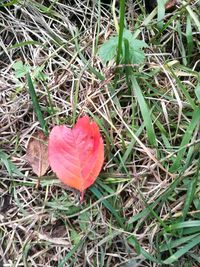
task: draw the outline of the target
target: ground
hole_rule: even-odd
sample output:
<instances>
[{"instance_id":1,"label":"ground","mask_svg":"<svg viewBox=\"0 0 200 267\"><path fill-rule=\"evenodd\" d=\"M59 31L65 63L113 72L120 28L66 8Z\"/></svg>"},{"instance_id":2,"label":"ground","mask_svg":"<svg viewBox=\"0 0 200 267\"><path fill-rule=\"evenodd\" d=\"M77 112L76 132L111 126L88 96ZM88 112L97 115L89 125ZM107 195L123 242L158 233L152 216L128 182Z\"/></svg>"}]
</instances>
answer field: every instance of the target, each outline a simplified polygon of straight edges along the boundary
<instances>
[{"instance_id":1,"label":"ground","mask_svg":"<svg viewBox=\"0 0 200 267\"><path fill-rule=\"evenodd\" d=\"M0 11L0 171L0 266L77 266L105 267L122 266L126 267L145 266L200 266L200 197L199 152L200 92L199 73L200 61L199 23L200 1L173 1L173 8L165 10L161 2L154 10L146 10L144 0L126 1L123 16L123 0L114 2L106 1L50 1L14 0L1 2ZM24 158L31 135L42 129L47 135L55 124L65 124L71 128L80 116L87 115L98 124L104 141L105 159L101 173L93 186L86 190L83 203L79 203L79 192L66 188L49 168L38 184L38 177ZM108 50L114 56L110 60L100 49L109 40L118 40L122 30L128 30L134 37L146 43L140 50L142 57L139 62L129 61L132 49L129 40L122 38L122 46ZM126 54L119 53L120 49Z\"/></svg>"}]
</instances>

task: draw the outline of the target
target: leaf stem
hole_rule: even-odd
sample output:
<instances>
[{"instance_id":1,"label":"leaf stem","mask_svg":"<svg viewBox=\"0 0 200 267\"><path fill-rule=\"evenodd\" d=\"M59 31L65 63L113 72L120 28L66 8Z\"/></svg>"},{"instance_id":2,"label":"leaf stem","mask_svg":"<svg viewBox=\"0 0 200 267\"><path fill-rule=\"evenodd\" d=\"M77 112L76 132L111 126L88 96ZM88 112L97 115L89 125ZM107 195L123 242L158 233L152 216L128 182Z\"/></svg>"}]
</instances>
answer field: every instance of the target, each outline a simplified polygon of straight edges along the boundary
<instances>
[{"instance_id":1,"label":"leaf stem","mask_svg":"<svg viewBox=\"0 0 200 267\"><path fill-rule=\"evenodd\" d=\"M80 204L82 204L84 199L84 195L85 191L81 191L80 194Z\"/></svg>"}]
</instances>

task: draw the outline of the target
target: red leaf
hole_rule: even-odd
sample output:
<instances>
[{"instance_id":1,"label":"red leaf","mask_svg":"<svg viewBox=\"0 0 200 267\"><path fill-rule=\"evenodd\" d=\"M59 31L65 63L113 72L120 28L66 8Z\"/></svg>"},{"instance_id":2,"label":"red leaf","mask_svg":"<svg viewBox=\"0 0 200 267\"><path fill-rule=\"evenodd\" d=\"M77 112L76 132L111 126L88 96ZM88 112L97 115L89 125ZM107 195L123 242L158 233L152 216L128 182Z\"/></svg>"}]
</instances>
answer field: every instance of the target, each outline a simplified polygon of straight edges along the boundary
<instances>
[{"instance_id":1,"label":"red leaf","mask_svg":"<svg viewBox=\"0 0 200 267\"><path fill-rule=\"evenodd\" d=\"M94 183L102 167L104 159L104 147L102 138L100 134L98 125L94 122L90 122L90 118L86 116L79 119L72 129L71 129L64 125L59 126L55 126L52 130L49 137L49 162L52 169L63 183L68 186L76 189L82 192L87 188Z\"/></svg>"}]
</instances>

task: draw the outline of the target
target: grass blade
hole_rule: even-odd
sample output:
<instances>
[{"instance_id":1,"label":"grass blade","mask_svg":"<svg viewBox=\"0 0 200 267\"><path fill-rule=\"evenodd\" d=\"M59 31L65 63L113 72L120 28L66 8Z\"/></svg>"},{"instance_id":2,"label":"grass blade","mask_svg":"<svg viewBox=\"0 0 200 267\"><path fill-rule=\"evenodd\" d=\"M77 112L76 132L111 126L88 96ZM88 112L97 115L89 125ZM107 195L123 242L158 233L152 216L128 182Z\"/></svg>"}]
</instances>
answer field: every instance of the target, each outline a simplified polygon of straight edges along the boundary
<instances>
[{"instance_id":1,"label":"grass blade","mask_svg":"<svg viewBox=\"0 0 200 267\"><path fill-rule=\"evenodd\" d=\"M190 242L180 249L175 253L168 258L164 261L164 264L171 264L177 261L180 257L186 253L195 246L199 244L200 242L200 237L199 235L196 237Z\"/></svg>"},{"instance_id":2,"label":"grass blade","mask_svg":"<svg viewBox=\"0 0 200 267\"><path fill-rule=\"evenodd\" d=\"M132 85L133 89L139 104L142 115L147 132L148 139L151 145L155 147L157 144L157 142L155 136L156 136L155 133L153 126L152 119L151 121L150 111L145 100L139 85L135 77L131 77Z\"/></svg>"},{"instance_id":3,"label":"grass blade","mask_svg":"<svg viewBox=\"0 0 200 267\"><path fill-rule=\"evenodd\" d=\"M59 262L58 265L58 267L62 267L66 266L67 261L69 260L78 249L80 247L84 244L85 240L85 238L82 239L75 245L74 246L65 256L62 261L63 262Z\"/></svg>"},{"instance_id":4,"label":"grass blade","mask_svg":"<svg viewBox=\"0 0 200 267\"><path fill-rule=\"evenodd\" d=\"M171 172L175 172L176 171L182 166L181 161L184 155L186 150L186 146L189 141L191 140L193 132L198 123L199 123L200 119L200 107L199 107L194 111L192 119L184 135L181 143L180 148L185 147L179 151L175 161L174 162L169 171Z\"/></svg>"},{"instance_id":5,"label":"grass blade","mask_svg":"<svg viewBox=\"0 0 200 267\"><path fill-rule=\"evenodd\" d=\"M137 238L131 237L128 239L128 243L134 247L138 254L141 254L145 259L149 260L158 264L160 264L162 263L153 256L141 247L137 240L135 239Z\"/></svg>"},{"instance_id":6,"label":"grass blade","mask_svg":"<svg viewBox=\"0 0 200 267\"><path fill-rule=\"evenodd\" d=\"M160 251L163 252L168 250L170 246L170 248L175 248L183 244L187 243L192 240L196 237L198 236L200 239L200 235L198 234L194 234L189 236L188 236L180 238L180 239L173 240L171 241L167 244L165 244L160 247Z\"/></svg>"},{"instance_id":7,"label":"grass blade","mask_svg":"<svg viewBox=\"0 0 200 267\"><path fill-rule=\"evenodd\" d=\"M167 67L171 73L174 79L176 80L177 84L184 95L188 102L194 110L198 107L195 104L194 100L193 100L188 92L187 88L184 86L173 70L173 68L169 66L167 66Z\"/></svg>"},{"instance_id":8,"label":"grass blade","mask_svg":"<svg viewBox=\"0 0 200 267\"><path fill-rule=\"evenodd\" d=\"M197 184L199 177L199 167L196 174L196 176L194 178L189 184L187 192L184 206L183 211L183 219L184 221L190 208L190 206L194 198L197 185Z\"/></svg>"},{"instance_id":9,"label":"grass blade","mask_svg":"<svg viewBox=\"0 0 200 267\"><path fill-rule=\"evenodd\" d=\"M48 135L48 131L46 127L46 123L43 116L38 100L33 83L31 77L29 73L27 73L28 86L29 90L29 91L33 105L34 110L37 116L39 122L43 131L46 134L44 135Z\"/></svg>"},{"instance_id":10,"label":"grass blade","mask_svg":"<svg viewBox=\"0 0 200 267\"><path fill-rule=\"evenodd\" d=\"M6 169L10 176L12 176L13 173L20 177L23 177L24 176L18 169L9 159L9 157L4 151L0 150L0 163L1 161L4 165Z\"/></svg>"},{"instance_id":11,"label":"grass blade","mask_svg":"<svg viewBox=\"0 0 200 267\"><path fill-rule=\"evenodd\" d=\"M194 48L194 45L192 33L192 29L190 16L188 14L187 18L186 31L186 35L188 50L188 58L190 59L191 56Z\"/></svg>"},{"instance_id":12,"label":"grass blade","mask_svg":"<svg viewBox=\"0 0 200 267\"><path fill-rule=\"evenodd\" d=\"M171 231L184 228L196 227L200 227L200 220L192 220L190 221L182 222L174 224L171 225L166 228L166 230L171 232Z\"/></svg>"},{"instance_id":13,"label":"grass blade","mask_svg":"<svg viewBox=\"0 0 200 267\"><path fill-rule=\"evenodd\" d=\"M162 29L163 25L163 19L165 15L165 6L166 0L159 0L158 3L158 11L157 18L158 22L157 24L159 29Z\"/></svg>"},{"instance_id":14,"label":"grass blade","mask_svg":"<svg viewBox=\"0 0 200 267\"><path fill-rule=\"evenodd\" d=\"M23 47L29 45L34 45L43 46L43 44L37 41L23 41L25 42L20 42L13 45L9 47L8 46L8 50L11 50L17 48Z\"/></svg>"},{"instance_id":15,"label":"grass blade","mask_svg":"<svg viewBox=\"0 0 200 267\"><path fill-rule=\"evenodd\" d=\"M200 32L200 22L198 16L195 14L190 5L187 5L186 8L189 14L193 20L195 24L196 25L199 32ZM184 0L183 3L183 4L187 4Z\"/></svg>"},{"instance_id":16,"label":"grass blade","mask_svg":"<svg viewBox=\"0 0 200 267\"><path fill-rule=\"evenodd\" d=\"M125 225L124 226L124 222L117 212L115 208L110 204L108 200L104 199L103 201L102 199L102 204L111 212L116 219L119 224L123 229ZM103 198L103 194L95 187L93 185L90 189L91 192L95 195L97 199Z\"/></svg>"},{"instance_id":17,"label":"grass blade","mask_svg":"<svg viewBox=\"0 0 200 267\"><path fill-rule=\"evenodd\" d=\"M119 65L122 49L123 35L124 25L125 9L125 0L120 0L120 17L119 30L118 47L117 51L116 64Z\"/></svg>"}]
</instances>

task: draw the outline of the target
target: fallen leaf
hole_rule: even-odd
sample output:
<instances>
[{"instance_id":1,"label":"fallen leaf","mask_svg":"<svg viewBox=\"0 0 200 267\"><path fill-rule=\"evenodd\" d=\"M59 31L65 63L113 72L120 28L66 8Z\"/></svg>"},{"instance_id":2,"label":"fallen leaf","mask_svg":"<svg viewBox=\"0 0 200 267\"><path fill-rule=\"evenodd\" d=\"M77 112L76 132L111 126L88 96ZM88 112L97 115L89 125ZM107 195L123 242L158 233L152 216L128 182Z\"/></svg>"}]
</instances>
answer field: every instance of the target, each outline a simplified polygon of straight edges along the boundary
<instances>
[{"instance_id":1,"label":"fallen leaf","mask_svg":"<svg viewBox=\"0 0 200 267\"><path fill-rule=\"evenodd\" d=\"M171 11L175 9L177 4L178 4L178 1L176 0L172 0L168 1L165 5L165 7L167 11Z\"/></svg>"},{"instance_id":2,"label":"fallen leaf","mask_svg":"<svg viewBox=\"0 0 200 267\"><path fill-rule=\"evenodd\" d=\"M43 176L46 172L49 166L48 157L48 147L47 143L48 139L44 134L42 131L37 131L30 139L27 147L27 151L26 154L24 158L28 161L32 168L34 173L39 177Z\"/></svg>"},{"instance_id":3,"label":"fallen leaf","mask_svg":"<svg viewBox=\"0 0 200 267\"><path fill-rule=\"evenodd\" d=\"M170 0L165 3L165 7L166 11L170 12L171 11L175 9L179 2L178 0ZM155 0L145 0L145 4L146 8L148 11L149 12L150 12L157 6L157 2L159 1Z\"/></svg>"},{"instance_id":4,"label":"fallen leaf","mask_svg":"<svg viewBox=\"0 0 200 267\"><path fill-rule=\"evenodd\" d=\"M79 119L72 129L71 129L64 125L59 126L55 126L52 130L49 137L49 162L52 169L63 183L68 186L76 189L80 191L83 198L83 191L94 183L102 167L104 159L104 147L102 137L101 137L98 125L93 121L90 122L90 118L86 116Z\"/></svg>"}]
</instances>

